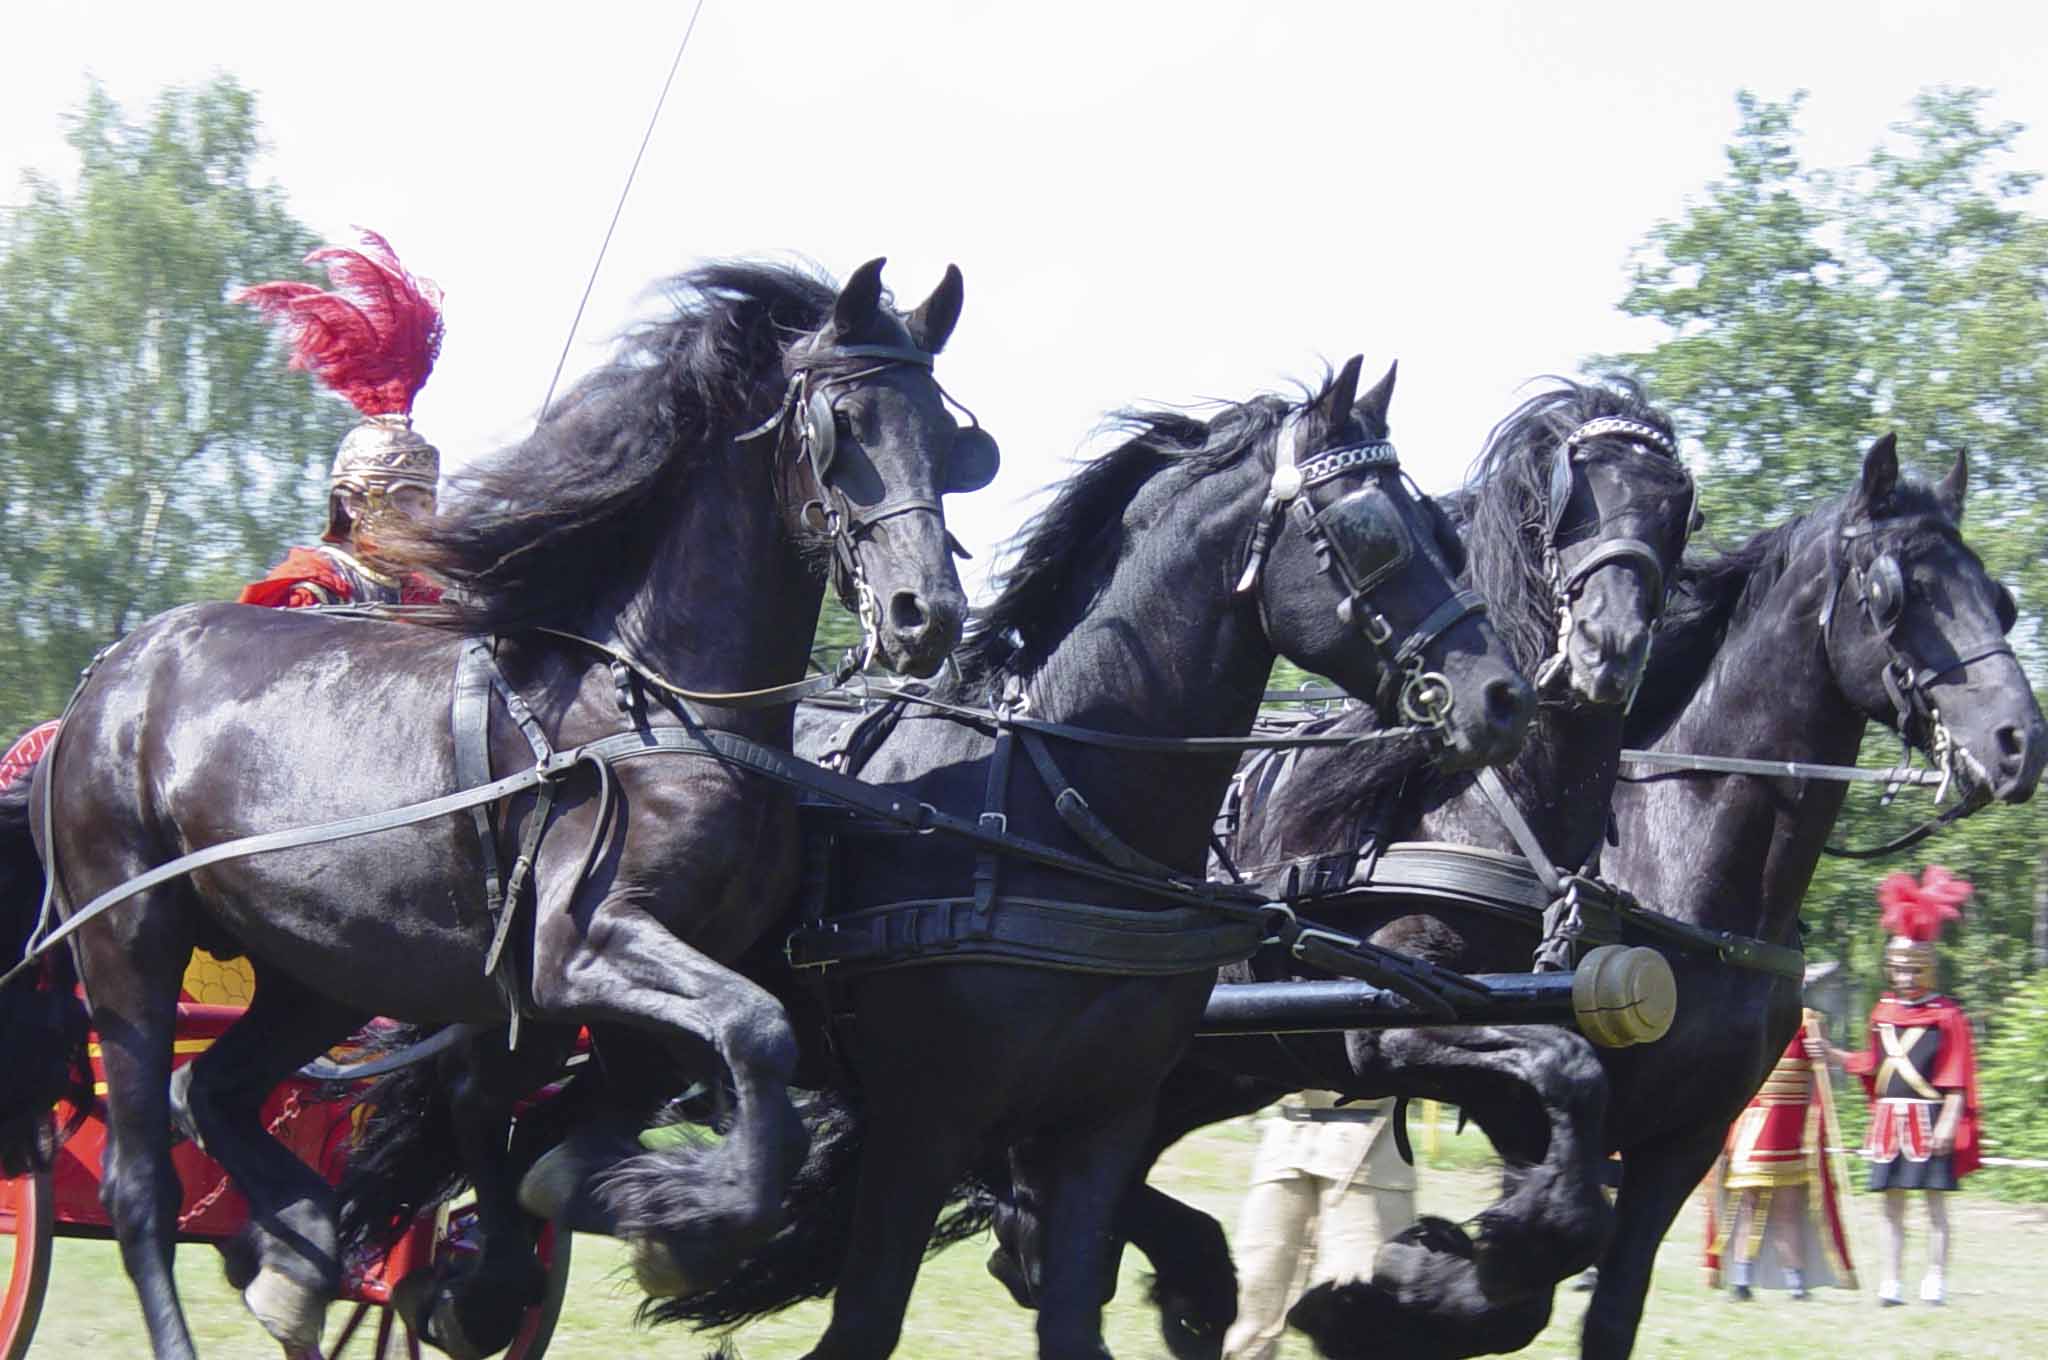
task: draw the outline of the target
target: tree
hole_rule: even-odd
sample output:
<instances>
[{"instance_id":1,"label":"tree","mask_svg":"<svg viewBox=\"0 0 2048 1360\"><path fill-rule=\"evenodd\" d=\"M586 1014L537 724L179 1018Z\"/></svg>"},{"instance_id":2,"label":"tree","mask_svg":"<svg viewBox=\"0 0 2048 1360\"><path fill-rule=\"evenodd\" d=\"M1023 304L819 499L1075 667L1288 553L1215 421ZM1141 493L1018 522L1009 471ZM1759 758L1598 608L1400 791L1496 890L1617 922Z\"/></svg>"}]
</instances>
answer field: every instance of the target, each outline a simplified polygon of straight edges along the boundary
<instances>
[{"instance_id":1,"label":"tree","mask_svg":"<svg viewBox=\"0 0 2048 1360\"><path fill-rule=\"evenodd\" d=\"M281 188L252 178L261 143L254 95L228 77L198 89L165 91L143 122L129 122L105 91L94 85L70 121L69 142L79 159L75 188L33 173L23 184L25 203L0 219L0 734L59 711L92 653L155 612L187 600L228 594L319 519L326 464L353 414L285 366L282 350L258 315L226 300L235 287L272 278L307 276L300 260L319 240L290 214Z\"/></svg>"},{"instance_id":2,"label":"tree","mask_svg":"<svg viewBox=\"0 0 2048 1360\"><path fill-rule=\"evenodd\" d=\"M1968 535L1994 573L2016 587L2023 616L2013 640L2031 674L2048 655L2041 623L2048 592L2042 497L2048 490L2048 229L2023 203L2038 177L2009 167L2018 125L1987 122L1984 91L1937 88L1914 99L1909 117L1859 167L1809 170L1797 155L1799 96L1778 104L1742 93L1727 170L1678 221L1657 225L1639 249L1622 310L1663 323L1670 335L1648 351L1595 359L1596 370L1635 374L1675 420L1697 461L1711 536L1727 545L1847 487L1871 438L1895 427L1906 459L1924 476L1939 475L1962 448L1971 455ZM2048 899L2041 848L2048 828L2040 803L1992 810L1916 850L1906 865L1824 862L1804 905L1815 955L1846 960L1867 1003L1878 989L1882 940L1872 896L1877 876L1936 859L1967 875L1978 889L1945 967L1944 981L1978 1016L1993 1016L2032 967L2035 901ZM1929 813L1925 798L1908 793L1890 810L1865 794L1852 795L1837 838L1862 844L1884 839ZM1865 748L1871 764L1897 759L1896 739L1874 729Z\"/></svg>"}]
</instances>

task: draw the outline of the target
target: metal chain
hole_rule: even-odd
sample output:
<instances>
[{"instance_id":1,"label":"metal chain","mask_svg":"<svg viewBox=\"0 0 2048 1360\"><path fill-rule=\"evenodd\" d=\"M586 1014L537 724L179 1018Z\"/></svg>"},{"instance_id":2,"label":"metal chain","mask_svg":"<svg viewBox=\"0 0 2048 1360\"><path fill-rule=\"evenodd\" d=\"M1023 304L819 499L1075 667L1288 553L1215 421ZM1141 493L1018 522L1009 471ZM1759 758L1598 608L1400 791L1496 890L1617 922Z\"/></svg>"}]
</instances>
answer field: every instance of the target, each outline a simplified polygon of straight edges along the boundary
<instances>
[{"instance_id":1,"label":"metal chain","mask_svg":"<svg viewBox=\"0 0 2048 1360\"><path fill-rule=\"evenodd\" d=\"M183 1232L215 1205L231 1186L231 1178L224 1172L218 1183L181 1215L176 1224L177 1231ZM304 1109L299 1089L294 1086L287 1089L285 1101L278 1114L265 1129L267 1134L275 1138Z\"/></svg>"}]
</instances>

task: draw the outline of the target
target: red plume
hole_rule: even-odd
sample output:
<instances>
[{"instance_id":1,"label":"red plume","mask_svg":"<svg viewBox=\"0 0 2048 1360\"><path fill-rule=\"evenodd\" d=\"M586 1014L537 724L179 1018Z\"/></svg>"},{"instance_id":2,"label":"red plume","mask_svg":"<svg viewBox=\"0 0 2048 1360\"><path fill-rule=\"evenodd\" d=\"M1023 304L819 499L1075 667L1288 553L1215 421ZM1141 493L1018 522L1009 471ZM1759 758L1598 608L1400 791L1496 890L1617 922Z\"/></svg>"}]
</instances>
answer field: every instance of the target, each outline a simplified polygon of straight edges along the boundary
<instances>
[{"instance_id":1,"label":"red plume","mask_svg":"<svg viewBox=\"0 0 2048 1360\"><path fill-rule=\"evenodd\" d=\"M430 280L415 277L401 265L388 243L377 233L361 229L364 251L328 247L308 254L306 264L324 264L336 291L323 291L310 284L286 281L261 284L238 291L231 300L251 304L292 329L292 367L312 373L367 415L410 414L413 400L431 372L442 341L441 290Z\"/></svg>"},{"instance_id":2,"label":"red plume","mask_svg":"<svg viewBox=\"0 0 2048 1360\"><path fill-rule=\"evenodd\" d=\"M1878 885L1877 898L1883 909L1882 925L1889 933L1922 942L1937 942L1944 923L1960 918L1960 908L1973 892L1972 885L1941 866L1929 865L1918 882L1909 873L1899 872L1888 876Z\"/></svg>"}]
</instances>

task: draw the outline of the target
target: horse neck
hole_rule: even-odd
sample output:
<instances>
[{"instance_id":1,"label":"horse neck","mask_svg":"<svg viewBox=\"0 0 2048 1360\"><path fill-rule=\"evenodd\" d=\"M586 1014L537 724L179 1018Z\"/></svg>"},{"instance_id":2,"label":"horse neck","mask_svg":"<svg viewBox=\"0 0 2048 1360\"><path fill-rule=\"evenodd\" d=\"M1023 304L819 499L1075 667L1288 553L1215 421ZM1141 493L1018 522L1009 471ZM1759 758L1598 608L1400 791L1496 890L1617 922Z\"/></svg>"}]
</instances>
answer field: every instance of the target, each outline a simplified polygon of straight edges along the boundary
<instances>
[{"instance_id":1,"label":"horse neck","mask_svg":"<svg viewBox=\"0 0 2048 1360\"><path fill-rule=\"evenodd\" d=\"M1198 478L1176 465L1152 477L1124 512L1121 538L1132 546L1116 552L1098 589L1077 582L1067 597L1084 603L1054 627L1060 638L1028 684L1032 716L1127 734L1162 737L1239 736L1249 732L1276 656L1247 597L1237 596L1224 565L1237 562L1270 473L1249 455L1237 464ZM1237 763L1233 755L1140 754L1061 744L1059 759L1067 775L1098 808L1112 808L1117 831L1139 849L1179 869L1201 869L1215 813Z\"/></svg>"},{"instance_id":2,"label":"horse neck","mask_svg":"<svg viewBox=\"0 0 2048 1360\"><path fill-rule=\"evenodd\" d=\"M1628 869L1614 876L1659 912L1709 926L1782 940L1796 914L1847 792L1834 781L1788 781L1717 775L1666 775L1620 787L1614 800ZM1834 683L1817 618L1827 573L1811 543L1713 654L1689 700L1653 748L1662 751L1837 764L1854 761L1866 720Z\"/></svg>"},{"instance_id":3,"label":"horse neck","mask_svg":"<svg viewBox=\"0 0 2048 1360\"><path fill-rule=\"evenodd\" d=\"M723 691L758 689L799 679L805 673L823 594L823 584L805 564L783 528L770 462L756 448L727 443L718 457L708 461L673 493L670 506L651 508L656 527L640 573L595 600L585 623L590 636L617 646L666 679L692 689Z\"/></svg>"},{"instance_id":4,"label":"horse neck","mask_svg":"<svg viewBox=\"0 0 2048 1360\"><path fill-rule=\"evenodd\" d=\"M1586 705L1574 700L1540 709L1521 754L1497 769L1512 799L1552 862L1564 871L1584 867L1604 838L1623 737L1623 715L1619 707ZM1472 778L1461 778L1434 801L1427 795L1420 815L1397 833L1401 838L1451 842L1518 853L1522 850Z\"/></svg>"}]
</instances>

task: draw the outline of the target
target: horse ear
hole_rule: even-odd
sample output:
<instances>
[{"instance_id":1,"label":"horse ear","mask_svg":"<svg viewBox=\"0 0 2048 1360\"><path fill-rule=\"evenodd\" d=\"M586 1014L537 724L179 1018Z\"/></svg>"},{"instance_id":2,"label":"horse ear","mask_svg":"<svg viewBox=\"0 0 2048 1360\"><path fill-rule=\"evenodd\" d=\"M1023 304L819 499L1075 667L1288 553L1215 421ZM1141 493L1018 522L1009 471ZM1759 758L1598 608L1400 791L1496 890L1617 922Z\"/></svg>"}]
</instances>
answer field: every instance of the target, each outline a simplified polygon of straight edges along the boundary
<instances>
[{"instance_id":1,"label":"horse ear","mask_svg":"<svg viewBox=\"0 0 2048 1360\"><path fill-rule=\"evenodd\" d=\"M849 278L838 294L833 311L833 328L841 336L852 334L873 318L879 307L882 292L881 275L886 257L877 257L860 266Z\"/></svg>"},{"instance_id":2,"label":"horse ear","mask_svg":"<svg viewBox=\"0 0 2048 1360\"><path fill-rule=\"evenodd\" d=\"M1896 488L1899 474L1895 432L1888 432L1872 444L1864 458L1858 496L1864 507L1875 507L1887 499Z\"/></svg>"},{"instance_id":3,"label":"horse ear","mask_svg":"<svg viewBox=\"0 0 2048 1360\"><path fill-rule=\"evenodd\" d=\"M1313 406L1322 424L1322 437L1326 442L1341 431L1349 419L1362 364L1362 356L1352 356L1337 373L1323 394Z\"/></svg>"},{"instance_id":4,"label":"horse ear","mask_svg":"<svg viewBox=\"0 0 2048 1360\"><path fill-rule=\"evenodd\" d=\"M1953 466L1936 488L1938 502L1951 519L1958 523L1962 521L1967 490L1968 478L1967 449L1959 449Z\"/></svg>"},{"instance_id":5,"label":"horse ear","mask_svg":"<svg viewBox=\"0 0 2048 1360\"><path fill-rule=\"evenodd\" d=\"M1397 361L1390 365L1384 376L1356 402L1354 409L1369 431L1375 431L1382 435L1389 429L1388 410L1395 383L1398 365ZM1354 359L1354 365L1362 361Z\"/></svg>"},{"instance_id":6,"label":"horse ear","mask_svg":"<svg viewBox=\"0 0 2048 1360\"><path fill-rule=\"evenodd\" d=\"M941 282L930 296L907 318L907 327L914 342L925 352L935 355L941 352L957 323L962 308L964 289L962 274L956 265L949 264Z\"/></svg>"}]
</instances>

